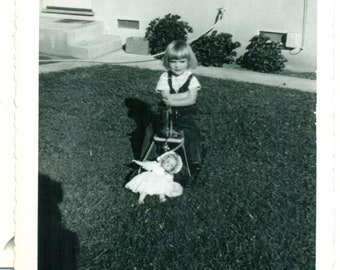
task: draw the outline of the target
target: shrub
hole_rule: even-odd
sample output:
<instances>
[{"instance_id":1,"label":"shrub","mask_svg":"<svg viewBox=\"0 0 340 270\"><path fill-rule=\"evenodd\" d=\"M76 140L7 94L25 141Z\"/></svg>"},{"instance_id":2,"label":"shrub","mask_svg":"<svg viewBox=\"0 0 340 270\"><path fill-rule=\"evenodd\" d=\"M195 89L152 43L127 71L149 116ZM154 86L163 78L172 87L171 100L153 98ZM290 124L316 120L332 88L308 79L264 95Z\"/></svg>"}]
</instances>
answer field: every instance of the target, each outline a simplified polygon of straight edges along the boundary
<instances>
[{"instance_id":1,"label":"shrub","mask_svg":"<svg viewBox=\"0 0 340 270\"><path fill-rule=\"evenodd\" d=\"M276 41L272 41L268 36L258 35L253 37L250 41L250 44L245 48L248 50L244 55L237 59L236 63L245 68L256 71L268 73L277 73L284 68L284 62L287 62L287 59L281 54L282 44Z\"/></svg>"},{"instance_id":2,"label":"shrub","mask_svg":"<svg viewBox=\"0 0 340 270\"><path fill-rule=\"evenodd\" d=\"M234 57L236 57L236 53L234 50L242 45L238 42L232 42L232 35L227 33L219 33L218 35L216 30L209 35L203 36L198 39L192 43L192 48L196 55L198 61L200 65L207 66L214 66L221 67L224 63L229 64L235 62Z\"/></svg>"},{"instance_id":3,"label":"shrub","mask_svg":"<svg viewBox=\"0 0 340 270\"><path fill-rule=\"evenodd\" d=\"M188 25L188 23L180 20L181 17L177 15L167 14L163 19L157 18L152 20L146 30L145 37L149 42L150 49L152 54L156 54L162 52L166 49L167 45L174 40L187 40L187 34L193 32L193 28Z\"/></svg>"}]
</instances>

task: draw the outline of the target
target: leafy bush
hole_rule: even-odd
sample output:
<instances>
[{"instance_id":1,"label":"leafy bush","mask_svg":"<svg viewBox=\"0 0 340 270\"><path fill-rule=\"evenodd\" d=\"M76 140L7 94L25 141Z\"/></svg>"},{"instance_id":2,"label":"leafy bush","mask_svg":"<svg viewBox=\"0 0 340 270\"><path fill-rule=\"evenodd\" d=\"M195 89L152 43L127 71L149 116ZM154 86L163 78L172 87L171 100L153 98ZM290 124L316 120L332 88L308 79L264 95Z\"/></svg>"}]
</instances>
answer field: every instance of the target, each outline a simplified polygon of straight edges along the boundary
<instances>
[{"instance_id":1,"label":"leafy bush","mask_svg":"<svg viewBox=\"0 0 340 270\"><path fill-rule=\"evenodd\" d=\"M193 28L188 25L188 23L180 20L181 17L177 15L173 15L169 13L164 18L160 19L159 17L151 21L146 29L145 38L149 41L149 45L151 50L151 54L156 54L162 52L166 49L167 45L174 40L187 40L187 34L193 32Z\"/></svg>"},{"instance_id":2,"label":"leafy bush","mask_svg":"<svg viewBox=\"0 0 340 270\"><path fill-rule=\"evenodd\" d=\"M236 53L234 50L242 45L238 42L232 42L232 35L227 33L219 33L218 35L216 30L209 35L203 36L198 39L192 43L192 48L196 55L198 61L200 65L207 66L214 66L221 67L224 63L229 64L235 62L234 58L236 55Z\"/></svg>"},{"instance_id":3,"label":"leafy bush","mask_svg":"<svg viewBox=\"0 0 340 270\"><path fill-rule=\"evenodd\" d=\"M237 59L236 63L245 68L256 71L268 73L277 73L284 68L284 62L287 62L287 59L281 54L282 44L276 41L272 41L268 36L258 35L253 37L250 41L250 44L245 48L248 50L244 55Z\"/></svg>"}]
</instances>

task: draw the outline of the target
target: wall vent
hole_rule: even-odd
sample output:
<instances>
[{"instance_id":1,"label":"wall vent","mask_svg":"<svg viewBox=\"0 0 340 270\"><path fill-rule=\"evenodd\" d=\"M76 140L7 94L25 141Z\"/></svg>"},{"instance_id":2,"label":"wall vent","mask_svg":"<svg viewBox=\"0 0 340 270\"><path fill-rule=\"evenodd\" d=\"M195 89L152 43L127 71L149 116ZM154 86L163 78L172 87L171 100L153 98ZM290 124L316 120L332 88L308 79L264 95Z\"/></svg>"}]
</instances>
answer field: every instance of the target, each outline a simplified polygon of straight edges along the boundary
<instances>
[{"instance_id":1,"label":"wall vent","mask_svg":"<svg viewBox=\"0 0 340 270\"><path fill-rule=\"evenodd\" d=\"M139 21L133 20L128 20L118 19L118 28L135 29L139 29Z\"/></svg>"},{"instance_id":2,"label":"wall vent","mask_svg":"<svg viewBox=\"0 0 340 270\"><path fill-rule=\"evenodd\" d=\"M260 35L269 37L272 40L277 42L281 42L283 45L285 42L286 37L286 33L276 32L263 31L259 31L260 33Z\"/></svg>"},{"instance_id":3,"label":"wall vent","mask_svg":"<svg viewBox=\"0 0 340 270\"><path fill-rule=\"evenodd\" d=\"M282 43L283 47L283 49L285 49L289 50L297 47L298 45L298 34L296 33L290 33L277 32L263 31L259 31L260 35L266 36L270 38L271 40L276 41Z\"/></svg>"}]
</instances>

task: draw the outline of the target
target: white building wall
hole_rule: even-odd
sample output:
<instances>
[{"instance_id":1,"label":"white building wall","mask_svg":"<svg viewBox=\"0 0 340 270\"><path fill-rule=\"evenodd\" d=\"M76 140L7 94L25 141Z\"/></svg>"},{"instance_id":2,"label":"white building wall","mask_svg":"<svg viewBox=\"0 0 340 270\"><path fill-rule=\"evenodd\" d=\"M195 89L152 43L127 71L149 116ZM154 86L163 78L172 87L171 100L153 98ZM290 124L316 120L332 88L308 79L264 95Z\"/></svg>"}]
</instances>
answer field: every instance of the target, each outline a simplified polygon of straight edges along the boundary
<instances>
[{"instance_id":1,"label":"white building wall","mask_svg":"<svg viewBox=\"0 0 340 270\"><path fill-rule=\"evenodd\" d=\"M150 21L157 17L164 17L167 13L177 14L194 29L194 33L189 36L189 39L194 38L205 31L213 24L218 8L223 7L225 10L223 20L214 28L220 32L225 32L233 35L233 41L240 41L241 47L237 49L237 56L241 56L245 51L250 39L261 31L267 31L280 32L284 33L289 32L297 33L299 46L301 46L304 17L306 22L303 49L301 52L295 55L291 55L288 50L283 50L283 54L289 60L286 64L287 69L299 71L316 71L316 0L200 0L99 0L93 0L92 4L92 8L95 14L94 17L85 17L82 19L93 19L105 22L107 33L113 34L122 36L123 43L128 36L144 36L147 27ZM118 19L139 21L140 26L139 30L135 29L118 28ZM40 0L43 6L47 2L52 0ZM307 4L307 10L304 15L304 5ZM47 15L54 16L73 17L64 15ZM298 48L292 52L297 52ZM76 17L81 19L80 15Z\"/></svg>"}]
</instances>

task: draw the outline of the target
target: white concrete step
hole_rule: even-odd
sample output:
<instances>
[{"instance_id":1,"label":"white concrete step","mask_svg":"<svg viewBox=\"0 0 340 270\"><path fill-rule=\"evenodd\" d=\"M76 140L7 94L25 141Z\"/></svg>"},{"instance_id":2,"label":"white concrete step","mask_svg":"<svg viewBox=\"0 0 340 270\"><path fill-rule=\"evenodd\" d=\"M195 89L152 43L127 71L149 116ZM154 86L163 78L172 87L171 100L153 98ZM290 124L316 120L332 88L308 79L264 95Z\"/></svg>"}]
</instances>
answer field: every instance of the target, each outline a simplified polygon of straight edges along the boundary
<instances>
[{"instance_id":1,"label":"white concrete step","mask_svg":"<svg viewBox=\"0 0 340 270\"><path fill-rule=\"evenodd\" d=\"M93 58L102 55L121 49L122 43L119 37L110 35L104 35L104 25L102 22L87 20L62 19L58 18L41 16L40 19L40 24L39 51L48 54L74 57L79 58Z\"/></svg>"},{"instance_id":2,"label":"white concrete step","mask_svg":"<svg viewBox=\"0 0 340 270\"><path fill-rule=\"evenodd\" d=\"M104 23L100 22L90 22L92 23L82 24L78 24L73 27L70 27L67 32L68 38L68 42L71 44L83 41L89 41L93 39L95 39L103 35L104 33Z\"/></svg>"},{"instance_id":3,"label":"white concrete step","mask_svg":"<svg viewBox=\"0 0 340 270\"><path fill-rule=\"evenodd\" d=\"M120 36L106 35L101 36L101 37L91 40L84 41L72 44L70 44L70 54L74 57L84 59L90 59L112 52L122 49L122 42Z\"/></svg>"},{"instance_id":4,"label":"white concrete step","mask_svg":"<svg viewBox=\"0 0 340 270\"><path fill-rule=\"evenodd\" d=\"M40 32L49 31L58 31L67 33L67 38L70 43L73 43L78 41L89 40L98 37L104 33L104 26L103 22L88 20L83 20L65 19L46 17L40 17Z\"/></svg>"}]
</instances>

